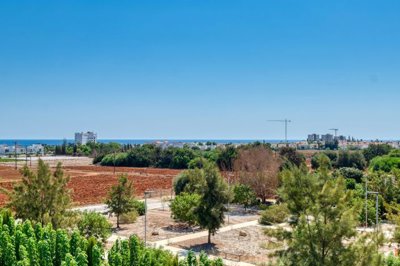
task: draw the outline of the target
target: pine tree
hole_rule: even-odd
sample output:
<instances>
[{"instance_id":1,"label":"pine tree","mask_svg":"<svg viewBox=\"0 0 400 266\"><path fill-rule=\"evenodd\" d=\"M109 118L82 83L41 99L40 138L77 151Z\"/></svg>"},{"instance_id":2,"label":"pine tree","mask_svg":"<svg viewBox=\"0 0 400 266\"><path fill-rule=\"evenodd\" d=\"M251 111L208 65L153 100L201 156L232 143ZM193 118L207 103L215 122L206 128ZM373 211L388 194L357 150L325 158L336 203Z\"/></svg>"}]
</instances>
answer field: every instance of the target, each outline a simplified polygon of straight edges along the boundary
<instances>
[{"instance_id":1,"label":"pine tree","mask_svg":"<svg viewBox=\"0 0 400 266\"><path fill-rule=\"evenodd\" d=\"M37 221L44 225L49 218L56 228L70 202L70 193L66 186L70 177L64 177L61 165L59 162L53 176L51 173L49 166L39 159L39 165L36 174L34 173L25 165L21 172L23 176L22 181L15 185L11 195L10 193L11 200L9 205L16 211L16 216L19 218Z\"/></svg>"},{"instance_id":2,"label":"pine tree","mask_svg":"<svg viewBox=\"0 0 400 266\"><path fill-rule=\"evenodd\" d=\"M108 199L107 199L106 203L112 212L116 214L117 218L117 228L120 228L120 215L131 211L134 209L133 200L134 202L133 191L133 187L132 182L129 182L126 176L124 175L119 177L118 184L112 187L109 193Z\"/></svg>"}]
</instances>

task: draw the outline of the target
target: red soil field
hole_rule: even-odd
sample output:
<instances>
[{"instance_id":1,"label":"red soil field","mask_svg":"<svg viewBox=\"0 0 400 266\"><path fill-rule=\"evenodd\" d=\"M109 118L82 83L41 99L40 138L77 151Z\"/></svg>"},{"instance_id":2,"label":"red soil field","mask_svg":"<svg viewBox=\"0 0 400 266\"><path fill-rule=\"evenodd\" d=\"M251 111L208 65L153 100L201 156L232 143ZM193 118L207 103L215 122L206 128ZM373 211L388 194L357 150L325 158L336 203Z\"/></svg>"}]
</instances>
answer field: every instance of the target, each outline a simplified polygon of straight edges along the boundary
<instances>
[{"instance_id":1,"label":"red soil field","mask_svg":"<svg viewBox=\"0 0 400 266\"><path fill-rule=\"evenodd\" d=\"M180 170L144 168L117 167L115 176L113 167L91 166L67 166L63 167L65 174L71 177L68 187L72 190L72 196L73 204L77 206L91 204L96 204L103 203L111 186L117 183L118 176L122 174L126 174L129 180L133 181L136 197L143 197L144 190L152 190L159 194L162 190L164 195L169 194L172 188L173 178L181 172ZM7 189L11 189L14 182L18 182L21 177L19 172L8 166L0 166L0 186ZM0 192L0 205L4 205L7 200L7 196Z\"/></svg>"}]
</instances>

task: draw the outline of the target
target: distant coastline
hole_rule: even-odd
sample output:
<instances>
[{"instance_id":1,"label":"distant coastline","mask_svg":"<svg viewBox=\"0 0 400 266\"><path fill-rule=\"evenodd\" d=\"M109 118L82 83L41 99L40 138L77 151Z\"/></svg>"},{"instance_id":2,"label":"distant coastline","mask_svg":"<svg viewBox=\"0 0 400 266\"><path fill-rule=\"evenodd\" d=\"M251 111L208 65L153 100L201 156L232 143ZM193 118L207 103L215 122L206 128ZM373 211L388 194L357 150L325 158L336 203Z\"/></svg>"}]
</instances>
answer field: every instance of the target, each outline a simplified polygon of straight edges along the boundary
<instances>
[{"instance_id":1,"label":"distant coastline","mask_svg":"<svg viewBox=\"0 0 400 266\"><path fill-rule=\"evenodd\" d=\"M153 143L158 141L163 142L165 141L173 143L179 142L184 143L205 142L209 141L211 142L215 142L219 144L226 144L230 143L235 144L244 144L256 142L256 141L268 143L280 143L285 141L283 140L258 140L254 139L250 140L242 139L228 139L224 140L218 139L99 139L98 142L101 143L106 143L115 142L121 144L142 144ZM64 139L11 139L0 139L0 145L4 144L9 145L14 145L15 141L16 141L18 145L24 146L28 146L33 144L54 145L60 145L63 143ZM69 143L74 143L74 139L65 139ZM288 140L290 143L297 142L300 140Z\"/></svg>"}]
</instances>

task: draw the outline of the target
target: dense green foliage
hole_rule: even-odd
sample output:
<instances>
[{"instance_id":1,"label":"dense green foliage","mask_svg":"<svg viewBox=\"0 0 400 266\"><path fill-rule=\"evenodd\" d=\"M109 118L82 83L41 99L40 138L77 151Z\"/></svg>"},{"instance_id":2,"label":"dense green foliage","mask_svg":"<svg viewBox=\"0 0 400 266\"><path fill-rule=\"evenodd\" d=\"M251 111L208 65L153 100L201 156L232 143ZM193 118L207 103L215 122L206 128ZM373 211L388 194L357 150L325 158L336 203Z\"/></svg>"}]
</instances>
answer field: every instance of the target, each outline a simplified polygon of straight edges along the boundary
<instances>
[{"instance_id":1,"label":"dense green foliage","mask_svg":"<svg viewBox=\"0 0 400 266\"><path fill-rule=\"evenodd\" d=\"M145 144L143 145L137 145L124 150L118 149L112 151L108 153L98 155L94 160L94 162L99 162L105 166L119 166L142 167L146 167L167 168L176 169L201 168L205 161L215 162L221 170L232 170L234 160L238 149L231 145L227 145L211 149L209 148L202 150L195 146L184 145L182 148L178 147L169 147L165 148L152 144Z\"/></svg>"},{"instance_id":2,"label":"dense green foliage","mask_svg":"<svg viewBox=\"0 0 400 266\"><path fill-rule=\"evenodd\" d=\"M232 202L237 203L243 205L245 209L256 204L257 202L256 194L255 193L252 189L252 188L247 185L241 184L236 184L233 190L234 197Z\"/></svg>"},{"instance_id":3,"label":"dense green foliage","mask_svg":"<svg viewBox=\"0 0 400 266\"><path fill-rule=\"evenodd\" d=\"M358 151L353 152L351 151L340 151L338 155L338 157L334 165L337 168L349 167L356 168L361 170L365 169L366 165L366 162L364 157L362 153Z\"/></svg>"},{"instance_id":4,"label":"dense green foliage","mask_svg":"<svg viewBox=\"0 0 400 266\"><path fill-rule=\"evenodd\" d=\"M224 222L224 213L226 210L225 204L229 201L229 197L226 184L220 174L217 168L213 164L208 164L201 170L205 181L205 185L201 187L200 191L201 199L201 204L196 208L195 212L198 218L198 224L203 228L208 230L208 243L211 243L211 234L215 234L216 231L221 227Z\"/></svg>"},{"instance_id":5,"label":"dense green foliage","mask_svg":"<svg viewBox=\"0 0 400 266\"><path fill-rule=\"evenodd\" d=\"M347 179L353 179L355 182L360 183L362 182L362 178L364 177L364 172L356 168L354 168L344 167L339 169L334 172L334 176L341 176Z\"/></svg>"},{"instance_id":6,"label":"dense green foliage","mask_svg":"<svg viewBox=\"0 0 400 266\"><path fill-rule=\"evenodd\" d=\"M99 240L104 242L111 234L111 223L109 222L108 221L106 217L98 213L92 212L84 212L78 224L78 228L81 234L86 237L90 237L92 236Z\"/></svg>"},{"instance_id":7,"label":"dense green foliage","mask_svg":"<svg viewBox=\"0 0 400 266\"><path fill-rule=\"evenodd\" d=\"M305 163L306 160L304 155L298 152L297 151L295 148L287 147L281 147L279 151L279 155L282 157L283 161L283 167L289 167L290 165L294 165L298 167Z\"/></svg>"},{"instance_id":8,"label":"dense green foliage","mask_svg":"<svg viewBox=\"0 0 400 266\"><path fill-rule=\"evenodd\" d=\"M279 191L282 200L286 203L291 214L296 216L297 220L292 231L288 233L288 249L284 251L280 259L280 265L322 265L326 266L369 265L382 265L383 261L377 250L381 239L372 237L358 237L356 233L356 227L358 223L358 218L362 210L358 204L352 204L352 191L346 189L343 177L333 178L324 167L315 173L310 173L304 169L295 169L285 170L282 176L282 185ZM350 244L345 242L352 238Z\"/></svg>"},{"instance_id":9,"label":"dense green foliage","mask_svg":"<svg viewBox=\"0 0 400 266\"><path fill-rule=\"evenodd\" d=\"M367 162L369 162L374 158L380 156L387 155L392 149L392 147L390 145L386 144L370 144L367 148L363 150L363 154Z\"/></svg>"},{"instance_id":10,"label":"dense green foliage","mask_svg":"<svg viewBox=\"0 0 400 266\"><path fill-rule=\"evenodd\" d=\"M52 174L48 165L41 160L38 163L38 168L36 174L25 165L21 172L23 176L22 182L16 183L10 195L10 201L9 206L15 211L18 218L34 220L44 224L50 221L55 228L61 223L70 202L70 193L66 186L70 177L65 177L60 163L58 164L54 173Z\"/></svg>"},{"instance_id":11,"label":"dense green foliage","mask_svg":"<svg viewBox=\"0 0 400 266\"><path fill-rule=\"evenodd\" d=\"M378 172L376 171L390 172L395 169L400 169L400 155L399 151L396 150L391 152L387 155L380 156L373 158L370 162L370 169L373 171Z\"/></svg>"},{"instance_id":12,"label":"dense green foliage","mask_svg":"<svg viewBox=\"0 0 400 266\"><path fill-rule=\"evenodd\" d=\"M107 261L103 261L104 251L101 243L97 242L95 238L82 235L77 231L70 233L62 229L54 230L50 224L44 227L39 223L32 223L28 220L20 223L16 223L10 211L2 210L0 214L0 265L5 266L119 266L190 266L223 266L221 259L211 260L203 253L197 259L191 251L186 258L179 261L177 257L165 250L145 247L143 243L135 236L131 236L129 240L117 241L108 253Z\"/></svg>"},{"instance_id":13,"label":"dense green foliage","mask_svg":"<svg viewBox=\"0 0 400 266\"><path fill-rule=\"evenodd\" d=\"M211 260L203 253L197 259L193 252L190 252L185 259L179 261L177 256L172 255L170 252L160 249L151 248L145 247L141 241L136 236L132 236L127 240L117 241L111 249L108 255L108 262L109 266L181 266L223 266L221 259Z\"/></svg>"},{"instance_id":14,"label":"dense green foliage","mask_svg":"<svg viewBox=\"0 0 400 266\"><path fill-rule=\"evenodd\" d=\"M201 198L200 194L193 193L189 193L183 192L174 198L170 205L172 216L175 220L188 223L191 226L196 224L198 218L195 211L198 206L199 206Z\"/></svg>"},{"instance_id":15,"label":"dense green foliage","mask_svg":"<svg viewBox=\"0 0 400 266\"><path fill-rule=\"evenodd\" d=\"M77 232L70 234L63 230L54 230L50 224L44 227L39 223L31 223L29 220L16 224L12 216L3 214L0 218L0 265L7 266L64 266L68 265L85 266L97 266L104 265L101 258L103 251L101 245L100 246L93 237L88 239Z\"/></svg>"},{"instance_id":16,"label":"dense green foliage","mask_svg":"<svg viewBox=\"0 0 400 266\"><path fill-rule=\"evenodd\" d=\"M362 153L358 151L341 151L337 152L329 151L325 151L321 153L319 152L315 154L314 154L311 160L312 167L313 169L317 169L319 168L318 161L322 155L320 154L323 154L327 156L330 160L331 164L331 166L337 169L345 167L350 168L356 168L360 170L364 170L366 167L367 163Z\"/></svg>"}]
</instances>

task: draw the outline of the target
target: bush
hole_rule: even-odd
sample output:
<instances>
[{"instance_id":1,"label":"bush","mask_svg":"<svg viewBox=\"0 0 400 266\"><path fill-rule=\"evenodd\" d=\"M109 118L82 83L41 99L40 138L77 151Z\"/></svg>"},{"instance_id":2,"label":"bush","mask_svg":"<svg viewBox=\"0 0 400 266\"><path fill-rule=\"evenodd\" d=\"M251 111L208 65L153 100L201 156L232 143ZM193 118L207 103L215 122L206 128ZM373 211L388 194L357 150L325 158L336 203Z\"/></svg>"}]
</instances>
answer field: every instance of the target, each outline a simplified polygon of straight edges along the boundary
<instances>
[{"instance_id":1,"label":"bush","mask_svg":"<svg viewBox=\"0 0 400 266\"><path fill-rule=\"evenodd\" d=\"M133 202L133 206L136 211L140 217L141 216L144 215L146 210L145 209L145 203L142 201L134 200Z\"/></svg>"},{"instance_id":2,"label":"bush","mask_svg":"<svg viewBox=\"0 0 400 266\"><path fill-rule=\"evenodd\" d=\"M286 205L287 204L276 204L278 205L273 205L271 206L261 213L261 217L259 221L260 224L266 225L270 225L284 222L289 216L289 211Z\"/></svg>"},{"instance_id":3,"label":"bush","mask_svg":"<svg viewBox=\"0 0 400 266\"><path fill-rule=\"evenodd\" d=\"M106 217L98 213L94 212L84 212L81 219L78 223L78 228L81 234L87 237L87 238L92 236L99 240L100 240L104 242L108 237L111 233L111 229L112 225L108 221Z\"/></svg>"},{"instance_id":4,"label":"bush","mask_svg":"<svg viewBox=\"0 0 400 266\"><path fill-rule=\"evenodd\" d=\"M125 224L131 224L135 222L136 222L137 218L139 215L137 211L135 210L130 212L122 214L121 213L120 219L120 223Z\"/></svg>"},{"instance_id":5,"label":"bush","mask_svg":"<svg viewBox=\"0 0 400 266\"><path fill-rule=\"evenodd\" d=\"M188 223L189 225L193 225L197 223L197 217L195 213L195 209L199 206L200 202L201 196L197 194L191 194L184 192L179 195L175 197L175 199L171 202L170 206L172 214L172 216L175 220Z\"/></svg>"}]
</instances>

